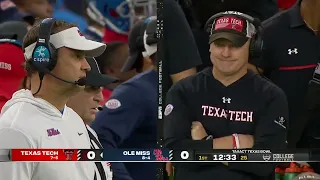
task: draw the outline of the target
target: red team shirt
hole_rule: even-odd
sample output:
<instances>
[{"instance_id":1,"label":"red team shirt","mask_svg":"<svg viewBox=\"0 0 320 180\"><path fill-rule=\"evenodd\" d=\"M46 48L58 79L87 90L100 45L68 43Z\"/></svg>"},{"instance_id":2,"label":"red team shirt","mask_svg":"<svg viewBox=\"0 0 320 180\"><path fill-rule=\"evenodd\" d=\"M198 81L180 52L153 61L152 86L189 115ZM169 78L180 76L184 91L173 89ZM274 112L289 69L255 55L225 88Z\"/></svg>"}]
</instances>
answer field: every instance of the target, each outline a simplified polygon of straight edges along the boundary
<instances>
[{"instance_id":1,"label":"red team shirt","mask_svg":"<svg viewBox=\"0 0 320 180\"><path fill-rule=\"evenodd\" d=\"M296 0L278 0L278 7L282 9L287 9L294 5L296 2Z\"/></svg>"},{"instance_id":2,"label":"red team shirt","mask_svg":"<svg viewBox=\"0 0 320 180\"><path fill-rule=\"evenodd\" d=\"M105 29L105 34L103 38L103 41L107 43L113 42L115 41L119 41L127 43L128 41L128 36L126 35L119 34L106 28Z\"/></svg>"},{"instance_id":3,"label":"red team shirt","mask_svg":"<svg viewBox=\"0 0 320 180\"><path fill-rule=\"evenodd\" d=\"M104 96L104 101L101 102L100 105L103 106L109 98L111 95L112 93L113 92L107 89L103 89L102 92L103 98Z\"/></svg>"}]
</instances>

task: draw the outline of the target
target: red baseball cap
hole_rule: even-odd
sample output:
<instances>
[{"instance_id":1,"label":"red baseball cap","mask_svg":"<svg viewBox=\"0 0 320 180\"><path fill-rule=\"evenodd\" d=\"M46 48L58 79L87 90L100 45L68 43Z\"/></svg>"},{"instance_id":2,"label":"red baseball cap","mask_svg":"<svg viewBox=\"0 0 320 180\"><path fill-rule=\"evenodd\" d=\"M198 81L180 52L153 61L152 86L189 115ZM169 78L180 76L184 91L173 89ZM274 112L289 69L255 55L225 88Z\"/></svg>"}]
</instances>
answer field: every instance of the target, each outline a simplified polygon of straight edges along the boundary
<instances>
[{"instance_id":1,"label":"red baseball cap","mask_svg":"<svg viewBox=\"0 0 320 180\"><path fill-rule=\"evenodd\" d=\"M242 46L247 42L249 38L251 38L255 35L256 31L255 26L247 20L243 18L235 16L231 14L225 14L227 15L216 18L211 26L209 44L213 42L218 39L227 39L237 46L241 47Z\"/></svg>"},{"instance_id":2,"label":"red baseball cap","mask_svg":"<svg viewBox=\"0 0 320 180\"><path fill-rule=\"evenodd\" d=\"M0 46L0 100L0 109L1 109L4 103L12 97L13 93L17 91L22 80L26 75L26 73L22 65L25 60L23 52L21 47L18 46L10 43L1 43Z\"/></svg>"}]
</instances>

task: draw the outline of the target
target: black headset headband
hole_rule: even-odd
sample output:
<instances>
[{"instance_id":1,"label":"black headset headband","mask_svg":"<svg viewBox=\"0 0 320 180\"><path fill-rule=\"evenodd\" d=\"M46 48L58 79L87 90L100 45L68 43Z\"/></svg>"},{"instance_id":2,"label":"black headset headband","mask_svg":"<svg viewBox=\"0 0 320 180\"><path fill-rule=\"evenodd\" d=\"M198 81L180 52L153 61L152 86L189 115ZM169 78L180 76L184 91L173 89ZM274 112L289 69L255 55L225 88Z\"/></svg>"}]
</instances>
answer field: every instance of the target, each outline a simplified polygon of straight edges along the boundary
<instances>
[{"instance_id":1,"label":"black headset headband","mask_svg":"<svg viewBox=\"0 0 320 180\"><path fill-rule=\"evenodd\" d=\"M42 20L41 24L40 24L38 37L37 44L36 46L41 45L43 45L49 48L49 42L52 29L55 22L55 19L51 18L47 18L43 20Z\"/></svg>"},{"instance_id":2,"label":"black headset headband","mask_svg":"<svg viewBox=\"0 0 320 180\"><path fill-rule=\"evenodd\" d=\"M214 15L209 18L206 23L204 27L207 32L210 33L211 27L214 20L220 17L227 16L232 16L244 19L248 21L255 26L257 33L259 32L259 27L261 26L261 22L258 18L254 18L246 14L234 11L227 11L225 12L221 12Z\"/></svg>"},{"instance_id":3,"label":"black headset headband","mask_svg":"<svg viewBox=\"0 0 320 180\"><path fill-rule=\"evenodd\" d=\"M157 19L150 19L150 20L147 25L146 30L147 37L146 42L147 45L150 45L158 43L157 32Z\"/></svg>"}]
</instances>

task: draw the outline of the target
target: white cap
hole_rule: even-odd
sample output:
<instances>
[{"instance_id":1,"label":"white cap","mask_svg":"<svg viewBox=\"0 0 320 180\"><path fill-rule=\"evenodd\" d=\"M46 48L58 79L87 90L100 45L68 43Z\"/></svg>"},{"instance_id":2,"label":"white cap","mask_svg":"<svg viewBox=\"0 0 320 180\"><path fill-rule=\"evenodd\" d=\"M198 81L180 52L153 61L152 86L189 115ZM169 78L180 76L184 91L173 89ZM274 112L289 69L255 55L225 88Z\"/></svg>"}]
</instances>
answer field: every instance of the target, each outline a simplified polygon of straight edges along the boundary
<instances>
[{"instance_id":1,"label":"white cap","mask_svg":"<svg viewBox=\"0 0 320 180\"><path fill-rule=\"evenodd\" d=\"M143 53L142 51L143 57L149 57L155 53L157 52L157 43L150 45L149 46L146 42L147 36L146 30L144 33L143 40L145 50Z\"/></svg>"},{"instance_id":2,"label":"white cap","mask_svg":"<svg viewBox=\"0 0 320 180\"><path fill-rule=\"evenodd\" d=\"M57 49L62 47L66 47L71 49L83 51L85 52L86 56L91 57L96 57L100 55L104 52L106 48L106 44L86 39L77 27L73 27L68 29L67 29L58 33L54 34L50 36L50 43ZM36 43L34 43L25 48L25 56L27 59L31 59Z\"/></svg>"}]
</instances>

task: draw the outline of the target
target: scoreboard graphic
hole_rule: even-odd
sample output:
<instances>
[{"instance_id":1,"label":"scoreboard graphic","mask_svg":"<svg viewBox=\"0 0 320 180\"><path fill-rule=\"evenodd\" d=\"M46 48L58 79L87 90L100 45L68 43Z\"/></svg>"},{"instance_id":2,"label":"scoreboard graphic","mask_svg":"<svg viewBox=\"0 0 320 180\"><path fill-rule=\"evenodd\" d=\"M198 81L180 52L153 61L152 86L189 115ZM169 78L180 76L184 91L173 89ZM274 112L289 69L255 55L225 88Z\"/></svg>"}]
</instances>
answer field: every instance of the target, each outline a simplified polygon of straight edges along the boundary
<instances>
[{"instance_id":1,"label":"scoreboard graphic","mask_svg":"<svg viewBox=\"0 0 320 180\"><path fill-rule=\"evenodd\" d=\"M204 162L280 162L316 162L320 161L320 150L288 150L284 151L268 150L179 150L157 149L79 149L13 149L9 150L0 150L0 162L15 161L31 161L35 162L48 161L89 161L128 162Z\"/></svg>"}]
</instances>

